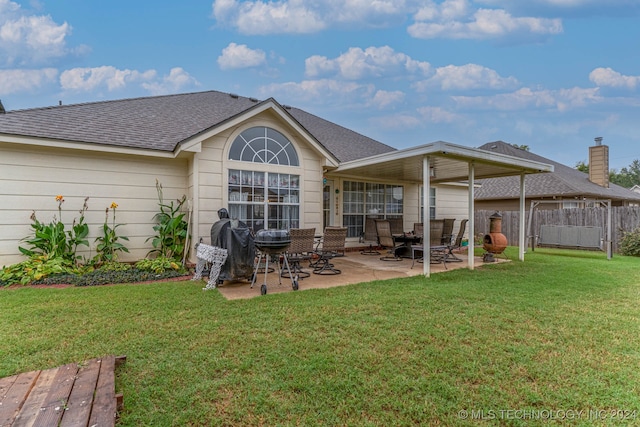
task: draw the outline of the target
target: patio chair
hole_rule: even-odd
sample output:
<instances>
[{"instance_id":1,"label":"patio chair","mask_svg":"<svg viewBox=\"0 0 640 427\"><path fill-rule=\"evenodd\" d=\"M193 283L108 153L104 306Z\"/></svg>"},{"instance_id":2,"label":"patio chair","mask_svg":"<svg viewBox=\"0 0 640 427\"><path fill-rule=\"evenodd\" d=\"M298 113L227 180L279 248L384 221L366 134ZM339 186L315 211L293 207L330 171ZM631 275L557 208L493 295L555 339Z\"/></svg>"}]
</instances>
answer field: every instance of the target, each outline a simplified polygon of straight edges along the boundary
<instances>
[{"instance_id":1,"label":"patio chair","mask_svg":"<svg viewBox=\"0 0 640 427\"><path fill-rule=\"evenodd\" d=\"M452 241L453 235L453 231L455 220L456 219L445 218L443 221L442 239L441 242L442 245L450 245Z\"/></svg>"},{"instance_id":2,"label":"patio chair","mask_svg":"<svg viewBox=\"0 0 640 427\"><path fill-rule=\"evenodd\" d=\"M424 224L422 223L414 223L413 230L414 235L423 238L424 234Z\"/></svg>"},{"instance_id":3,"label":"patio chair","mask_svg":"<svg viewBox=\"0 0 640 427\"><path fill-rule=\"evenodd\" d=\"M449 245L448 248L447 256L446 260L450 262L459 262L463 261L463 260L455 256L452 251L461 247L463 238L468 220L469 219L462 219L459 230L455 240L453 244Z\"/></svg>"},{"instance_id":4,"label":"patio chair","mask_svg":"<svg viewBox=\"0 0 640 427\"><path fill-rule=\"evenodd\" d=\"M444 228L444 220L432 219L430 222L430 246L437 246L442 245L443 234Z\"/></svg>"},{"instance_id":5,"label":"patio chair","mask_svg":"<svg viewBox=\"0 0 640 427\"><path fill-rule=\"evenodd\" d=\"M402 243L398 244L395 240L391 232L391 228L390 224L388 220L376 220L376 226L378 241L379 245L384 248L388 249L388 254L380 258L381 260L386 261L400 261L403 259L396 254L396 250L404 245Z\"/></svg>"},{"instance_id":6,"label":"patio chair","mask_svg":"<svg viewBox=\"0 0 640 427\"><path fill-rule=\"evenodd\" d=\"M387 219L389 222L392 236L393 235L400 235L404 234L404 222L402 217L397 217L393 218L389 218Z\"/></svg>"},{"instance_id":7,"label":"patio chair","mask_svg":"<svg viewBox=\"0 0 640 427\"><path fill-rule=\"evenodd\" d=\"M301 261L310 261L314 252L315 234L315 228L307 228L303 229L297 228L293 228L289 230L291 242L287 249L287 257L290 267L291 275L298 275L300 279L302 279L310 276L310 272L303 270L301 266ZM281 277L289 277L289 272L284 269L281 273Z\"/></svg>"},{"instance_id":8,"label":"patio chair","mask_svg":"<svg viewBox=\"0 0 640 427\"><path fill-rule=\"evenodd\" d=\"M367 242L377 241L377 234L375 224L376 219L371 217L366 217L365 223L365 227L363 235L364 242L369 241ZM378 255L381 253L374 248L372 243L369 243L368 249L362 250L360 253L364 255Z\"/></svg>"},{"instance_id":9,"label":"patio chair","mask_svg":"<svg viewBox=\"0 0 640 427\"><path fill-rule=\"evenodd\" d=\"M313 263L314 269L312 273L322 275L331 275L340 274L341 270L336 268L331 261L334 258L340 256L344 256L345 246L347 231L347 227L326 227L324 233L321 246L316 251L319 258Z\"/></svg>"}]
</instances>

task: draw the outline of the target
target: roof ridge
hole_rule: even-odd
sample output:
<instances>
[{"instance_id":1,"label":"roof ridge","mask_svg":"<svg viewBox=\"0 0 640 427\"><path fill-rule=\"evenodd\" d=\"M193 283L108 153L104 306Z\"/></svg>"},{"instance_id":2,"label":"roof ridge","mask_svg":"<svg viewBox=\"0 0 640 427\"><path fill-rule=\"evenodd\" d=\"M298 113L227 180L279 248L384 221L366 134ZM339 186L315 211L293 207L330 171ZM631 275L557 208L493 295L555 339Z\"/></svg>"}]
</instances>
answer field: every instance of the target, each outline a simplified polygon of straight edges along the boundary
<instances>
[{"instance_id":1,"label":"roof ridge","mask_svg":"<svg viewBox=\"0 0 640 427\"><path fill-rule=\"evenodd\" d=\"M207 90L205 91L201 91L167 94L159 95L141 96L126 98L111 99L98 101L77 102L77 103L53 105L38 107L10 110L6 110L6 114L22 112L43 111L47 110L58 109L96 105L115 103L119 103L135 101L165 98L190 96L202 94L215 93L229 96L233 98L242 98L256 102L261 102L253 97L241 96L231 92L226 92L214 90Z\"/></svg>"}]
</instances>

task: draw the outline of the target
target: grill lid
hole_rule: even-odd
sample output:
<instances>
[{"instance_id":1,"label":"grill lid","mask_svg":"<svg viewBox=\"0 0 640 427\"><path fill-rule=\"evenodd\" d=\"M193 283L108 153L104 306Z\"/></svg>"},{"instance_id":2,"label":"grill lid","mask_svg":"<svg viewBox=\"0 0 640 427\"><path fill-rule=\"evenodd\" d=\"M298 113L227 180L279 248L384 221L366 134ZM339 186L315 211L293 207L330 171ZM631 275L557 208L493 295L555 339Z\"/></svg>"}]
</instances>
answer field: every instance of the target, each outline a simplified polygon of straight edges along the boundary
<instances>
[{"instance_id":1,"label":"grill lid","mask_svg":"<svg viewBox=\"0 0 640 427\"><path fill-rule=\"evenodd\" d=\"M291 241L290 237L290 233L286 230L272 229L262 229L257 232L254 240L256 247L286 247Z\"/></svg>"}]
</instances>

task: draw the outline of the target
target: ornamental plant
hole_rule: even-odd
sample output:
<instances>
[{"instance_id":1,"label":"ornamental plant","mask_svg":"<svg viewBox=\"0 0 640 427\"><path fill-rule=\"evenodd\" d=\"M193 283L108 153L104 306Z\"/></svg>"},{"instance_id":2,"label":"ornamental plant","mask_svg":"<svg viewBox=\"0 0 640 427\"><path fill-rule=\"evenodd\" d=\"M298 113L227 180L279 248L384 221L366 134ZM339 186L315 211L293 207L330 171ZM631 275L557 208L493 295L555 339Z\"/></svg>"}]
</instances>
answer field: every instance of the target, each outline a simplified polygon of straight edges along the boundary
<instances>
[{"instance_id":1,"label":"ornamental plant","mask_svg":"<svg viewBox=\"0 0 640 427\"><path fill-rule=\"evenodd\" d=\"M636 229L630 232L625 233L620 241L619 246L619 250L622 255L635 256L640 256L640 228L636 228Z\"/></svg>"},{"instance_id":2,"label":"ornamental plant","mask_svg":"<svg viewBox=\"0 0 640 427\"><path fill-rule=\"evenodd\" d=\"M162 184L156 180L156 187L158 195L160 212L155 215L154 220L158 223L152 228L157 234L147 239L152 241L153 249L147 254L154 254L179 261L182 257L186 245L188 223L184 220L185 214L181 211L186 199L185 194L181 198L166 204L163 198Z\"/></svg>"},{"instance_id":3,"label":"ornamental plant","mask_svg":"<svg viewBox=\"0 0 640 427\"><path fill-rule=\"evenodd\" d=\"M100 263L109 263L117 261L118 252L129 252L128 248L118 241L121 240L130 240L125 236L119 236L116 229L124 224L116 224L116 210L118 207L118 203L112 202L110 206L105 209L105 221L102 230L103 232L102 236L98 236L95 241L98 242L96 248L97 254L94 260ZM113 214L111 226L109 224L109 214L111 210Z\"/></svg>"},{"instance_id":4,"label":"ornamental plant","mask_svg":"<svg viewBox=\"0 0 640 427\"><path fill-rule=\"evenodd\" d=\"M37 218L34 210L31 216L33 235L22 240L31 246L28 248L19 247L20 252L29 257L37 255L45 255L48 259L57 258L63 258L75 263L79 257L76 255L78 246L83 245L90 246L87 238L89 231L88 225L84 221L84 215L88 207L87 203L88 197L84 199L84 203L80 213L80 220L74 218L71 230L66 231L65 226L62 220L62 206L65 201L63 195L58 195L55 199L58 204L58 213L49 224L42 223Z\"/></svg>"}]
</instances>

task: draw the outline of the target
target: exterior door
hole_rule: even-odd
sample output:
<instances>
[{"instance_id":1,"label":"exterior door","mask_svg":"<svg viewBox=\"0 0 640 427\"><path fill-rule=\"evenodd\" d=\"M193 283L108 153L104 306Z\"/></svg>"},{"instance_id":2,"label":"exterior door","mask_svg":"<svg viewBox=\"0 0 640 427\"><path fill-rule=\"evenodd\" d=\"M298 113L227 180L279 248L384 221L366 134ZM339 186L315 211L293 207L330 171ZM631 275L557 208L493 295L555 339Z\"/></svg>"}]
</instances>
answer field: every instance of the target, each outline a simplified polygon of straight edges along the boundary
<instances>
[{"instance_id":1,"label":"exterior door","mask_svg":"<svg viewBox=\"0 0 640 427\"><path fill-rule=\"evenodd\" d=\"M334 193L334 184L332 180L327 180L323 187L323 230L328 226L334 225L333 217L334 219L335 210L333 201Z\"/></svg>"}]
</instances>

